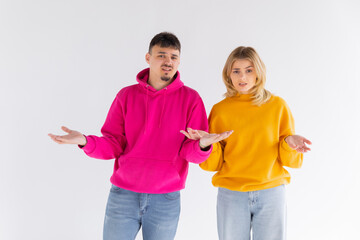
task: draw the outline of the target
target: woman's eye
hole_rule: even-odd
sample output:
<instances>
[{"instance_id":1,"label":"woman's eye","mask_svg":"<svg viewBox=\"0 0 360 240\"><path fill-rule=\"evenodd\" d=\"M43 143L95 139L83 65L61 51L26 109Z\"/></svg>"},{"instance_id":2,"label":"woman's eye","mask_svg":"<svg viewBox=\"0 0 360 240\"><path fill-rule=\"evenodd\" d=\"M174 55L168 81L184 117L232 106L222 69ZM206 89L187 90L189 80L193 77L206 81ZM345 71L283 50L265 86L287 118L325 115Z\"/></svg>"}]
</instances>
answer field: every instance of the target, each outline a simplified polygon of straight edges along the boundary
<instances>
[{"instance_id":1,"label":"woman's eye","mask_svg":"<svg viewBox=\"0 0 360 240\"><path fill-rule=\"evenodd\" d=\"M248 73L251 73L253 71L251 70L247 70Z\"/></svg>"}]
</instances>

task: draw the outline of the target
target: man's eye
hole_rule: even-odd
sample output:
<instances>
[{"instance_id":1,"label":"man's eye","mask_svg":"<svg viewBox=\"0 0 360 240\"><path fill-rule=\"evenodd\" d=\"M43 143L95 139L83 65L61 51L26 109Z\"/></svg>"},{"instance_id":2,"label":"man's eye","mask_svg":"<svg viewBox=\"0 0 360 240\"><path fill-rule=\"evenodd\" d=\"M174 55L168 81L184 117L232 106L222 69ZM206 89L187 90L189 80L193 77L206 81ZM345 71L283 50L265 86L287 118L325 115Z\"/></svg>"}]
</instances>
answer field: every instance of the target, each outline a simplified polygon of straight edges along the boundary
<instances>
[{"instance_id":1,"label":"man's eye","mask_svg":"<svg viewBox=\"0 0 360 240\"><path fill-rule=\"evenodd\" d=\"M172 57L172 60L177 60L177 57Z\"/></svg>"}]
</instances>

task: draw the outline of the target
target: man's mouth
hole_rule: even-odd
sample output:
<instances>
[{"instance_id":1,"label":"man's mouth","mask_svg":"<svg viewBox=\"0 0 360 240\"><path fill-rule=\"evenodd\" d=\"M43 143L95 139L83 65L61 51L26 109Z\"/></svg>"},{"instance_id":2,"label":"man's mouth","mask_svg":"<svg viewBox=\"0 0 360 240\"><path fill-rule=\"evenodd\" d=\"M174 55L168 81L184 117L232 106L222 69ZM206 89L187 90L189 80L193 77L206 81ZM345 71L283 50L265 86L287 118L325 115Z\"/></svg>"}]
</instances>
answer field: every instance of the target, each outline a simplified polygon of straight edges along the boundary
<instances>
[{"instance_id":1,"label":"man's mouth","mask_svg":"<svg viewBox=\"0 0 360 240\"><path fill-rule=\"evenodd\" d=\"M162 69L162 70L167 72L172 70L172 67L163 66Z\"/></svg>"}]
</instances>

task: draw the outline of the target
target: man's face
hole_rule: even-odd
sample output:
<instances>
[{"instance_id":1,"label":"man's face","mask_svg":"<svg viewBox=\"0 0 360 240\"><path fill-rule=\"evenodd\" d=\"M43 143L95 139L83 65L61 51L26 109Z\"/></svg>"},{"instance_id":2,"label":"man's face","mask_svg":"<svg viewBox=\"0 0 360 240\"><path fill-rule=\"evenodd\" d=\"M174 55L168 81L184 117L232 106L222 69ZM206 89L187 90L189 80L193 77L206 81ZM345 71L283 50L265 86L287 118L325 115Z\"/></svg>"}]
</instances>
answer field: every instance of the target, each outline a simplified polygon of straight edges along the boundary
<instances>
[{"instance_id":1,"label":"man's face","mask_svg":"<svg viewBox=\"0 0 360 240\"><path fill-rule=\"evenodd\" d=\"M178 67L180 63L180 54L178 50L171 48L163 48L157 45L152 47L151 52L146 54L146 61L149 65L150 69L150 77L155 78L154 80L160 79L166 82L172 79L177 71Z\"/></svg>"}]
</instances>

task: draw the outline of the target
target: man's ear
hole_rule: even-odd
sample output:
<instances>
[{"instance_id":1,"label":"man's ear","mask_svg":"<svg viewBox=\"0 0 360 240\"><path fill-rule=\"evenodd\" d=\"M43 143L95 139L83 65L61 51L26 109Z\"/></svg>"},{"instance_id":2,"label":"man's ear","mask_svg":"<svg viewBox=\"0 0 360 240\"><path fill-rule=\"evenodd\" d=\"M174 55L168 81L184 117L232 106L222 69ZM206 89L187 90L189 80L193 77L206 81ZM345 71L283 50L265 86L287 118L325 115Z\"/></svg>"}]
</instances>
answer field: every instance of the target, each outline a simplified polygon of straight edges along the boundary
<instances>
[{"instance_id":1,"label":"man's ear","mask_svg":"<svg viewBox=\"0 0 360 240\"><path fill-rule=\"evenodd\" d=\"M150 58L150 54L148 53L146 53L145 58L146 61L149 65Z\"/></svg>"}]
</instances>

